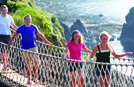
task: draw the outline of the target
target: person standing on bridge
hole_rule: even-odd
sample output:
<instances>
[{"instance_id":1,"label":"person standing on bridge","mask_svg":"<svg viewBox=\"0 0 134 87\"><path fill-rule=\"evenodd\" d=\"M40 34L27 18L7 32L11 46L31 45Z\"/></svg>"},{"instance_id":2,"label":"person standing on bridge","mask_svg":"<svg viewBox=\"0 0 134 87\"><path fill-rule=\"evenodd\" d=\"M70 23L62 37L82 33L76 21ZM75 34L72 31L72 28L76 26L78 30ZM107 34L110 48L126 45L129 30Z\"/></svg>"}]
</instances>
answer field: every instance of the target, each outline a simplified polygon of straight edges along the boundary
<instances>
[{"instance_id":1,"label":"person standing on bridge","mask_svg":"<svg viewBox=\"0 0 134 87\"><path fill-rule=\"evenodd\" d=\"M27 72L28 80L28 82L26 83L30 84L31 82L31 73L33 69L34 75L34 80L32 80L36 83L38 83L37 75L38 73L38 69L40 64L40 60L38 56L30 53L31 52L24 51L26 50L31 51L37 53L38 51L36 40L36 34L39 37L45 42L52 46L52 43L45 38L45 36L43 36L43 34L39 32L38 28L33 24L31 24L32 20L31 16L29 14L25 16L24 17L25 24L24 24L20 26L19 27L16 31L16 32L11 39L9 43L9 46L12 45L13 40L17 37L15 36L18 36L19 32L21 34L22 38L22 49L24 49L23 54L23 56Z\"/></svg>"},{"instance_id":2,"label":"person standing on bridge","mask_svg":"<svg viewBox=\"0 0 134 87\"><path fill-rule=\"evenodd\" d=\"M99 40L100 38L100 44L99 44L94 47L90 56L90 58L89 62L91 62L93 57L96 55L96 62L110 63L110 53L116 58L120 58L126 56L128 56L132 54L132 52L128 52L123 54L116 54L113 48L109 43L109 41L111 37L108 32L104 31L100 34ZM96 64L95 66L96 70L96 74L98 77L100 86L98 87L111 87L110 85L111 83L111 79L110 81L111 77L110 72L111 68L110 65L100 64Z\"/></svg>"},{"instance_id":3,"label":"person standing on bridge","mask_svg":"<svg viewBox=\"0 0 134 87\"><path fill-rule=\"evenodd\" d=\"M2 5L0 9L1 10L0 21L0 42L7 44L8 44L9 40L10 42L11 36L11 32L10 25L12 29L13 28L15 30L18 28L15 24L13 19L8 13L8 7L6 5ZM9 55L8 50L7 52L8 49L6 48L8 47L2 44L0 44L1 46L0 45L1 49L0 47L1 51L3 66L3 70L7 70L8 61Z\"/></svg>"},{"instance_id":4,"label":"person standing on bridge","mask_svg":"<svg viewBox=\"0 0 134 87\"><path fill-rule=\"evenodd\" d=\"M69 50L70 55L70 59L75 60L77 60L77 62L76 62L69 60L70 72L72 80L72 83L73 87L77 87L76 80L76 74L77 76L76 72L78 69L78 74L80 78L80 80L78 86L79 87L83 87L84 85L84 72L82 68L82 65L83 67L81 60L82 62L82 50L87 51L85 52L91 53L91 49L90 51L83 42L83 37L79 30L75 30L72 32L71 39L66 45L66 48L64 53L64 57L65 59ZM79 61L81 62L78 62Z\"/></svg>"}]
</instances>

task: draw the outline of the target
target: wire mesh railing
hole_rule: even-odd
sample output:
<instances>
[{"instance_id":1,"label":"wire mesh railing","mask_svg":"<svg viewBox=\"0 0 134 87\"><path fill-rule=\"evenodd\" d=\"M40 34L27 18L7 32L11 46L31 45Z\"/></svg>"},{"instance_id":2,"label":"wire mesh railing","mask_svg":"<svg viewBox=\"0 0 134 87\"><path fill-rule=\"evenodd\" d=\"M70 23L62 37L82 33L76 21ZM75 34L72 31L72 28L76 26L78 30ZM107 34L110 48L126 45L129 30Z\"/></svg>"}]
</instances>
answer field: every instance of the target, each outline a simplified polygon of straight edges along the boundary
<instances>
[{"instance_id":1,"label":"wire mesh railing","mask_svg":"<svg viewBox=\"0 0 134 87\"><path fill-rule=\"evenodd\" d=\"M41 63L41 64L39 67L38 75L38 79L40 84L49 86L50 85L53 87L72 87L71 84L71 78L69 74L68 59L63 60L61 57L58 57L50 55L38 53L35 53L40 57ZM111 87L127 87L133 85L133 74L134 76L132 60L128 60L127 59L128 63L126 63L125 59L120 60L118 61L121 62L120 64L114 63L107 64L103 63L95 63L97 62L92 63L82 62L84 67L83 68L85 75L85 86L88 87L98 87L99 85L98 80L97 82L97 77L95 73L95 64L99 64L103 65L103 64L112 66L112 71L111 75L112 77L112 81L111 85L114 85ZM10 81L8 78L5 78L5 81L9 83L14 79L19 78L19 74L21 75L25 77L17 80L17 83L24 83L26 82L26 71L24 63L24 59L22 57L22 52L25 51L19 48L14 47L10 47L10 52L9 65L10 71L1 71L1 76L6 75L10 75L7 77L12 77L12 78ZM12 72L13 74L15 72L19 73L17 75L16 73L13 77L12 76ZM69 61L77 62L79 61L76 61L71 60ZM27 52L30 52L31 54L35 54L29 51ZM122 63L125 62L125 64ZM115 61L117 60L112 60ZM11 74L9 74L10 72ZM3 78L2 76L1 78Z\"/></svg>"},{"instance_id":2,"label":"wire mesh railing","mask_svg":"<svg viewBox=\"0 0 134 87\"><path fill-rule=\"evenodd\" d=\"M64 50L64 48L55 46L50 46L46 44L39 41L38 42L38 53L34 53L36 52L22 50L20 44L18 43L22 42L20 40L21 37L19 36L15 41L13 45L14 46L9 47L5 44L4 43L0 43L0 49L4 47L4 48L8 48L9 51L8 70L2 70L3 63L1 61L0 66L1 66L0 71L0 80L6 84L10 85L12 87L22 86L35 87L72 87L72 81L70 73L70 64L67 62L69 61L73 62L77 62L79 67L80 61L72 60L71 60L67 58L63 60L62 57ZM111 66L111 71L110 75L111 77L111 87L134 87L134 70L133 72L134 63L133 65L134 59L124 58L120 59L116 59L112 57L111 58L111 63L99 63L97 62L89 63L86 61L82 61L84 73L84 79L85 81L84 86L87 87L99 87L100 84L99 83L98 78L96 74L96 65L100 65ZM30 84L27 85L27 80L26 67L27 69L26 65L25 60L23 56L23 52L26 52L30 54L34 57L39 57L40 63L38 70L38 76L37 74L38 80L38 84L34 83L34 82ZM84 55L83 57L87 59L89 58L89 54L83 53ZM77 84L79 81L78 79L80 79L78 73L77 74ZM35 76L33 74L31 79ZM24 56L28 56L28 57L30 56L26 55ZM74 67L78 67L76 66L74 65Z\"/></svg>"}]
</instances>

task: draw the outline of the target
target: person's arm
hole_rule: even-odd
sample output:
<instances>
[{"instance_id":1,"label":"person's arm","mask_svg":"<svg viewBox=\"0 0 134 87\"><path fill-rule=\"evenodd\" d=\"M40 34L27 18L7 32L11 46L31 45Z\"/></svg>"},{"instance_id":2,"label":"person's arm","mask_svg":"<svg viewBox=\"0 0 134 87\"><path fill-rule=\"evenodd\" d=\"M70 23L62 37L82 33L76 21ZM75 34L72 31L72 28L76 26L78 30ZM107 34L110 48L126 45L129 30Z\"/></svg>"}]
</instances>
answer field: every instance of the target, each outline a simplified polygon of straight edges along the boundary
<instances>
[{"instance_id":1,"label":"person's arm","mask_svg":"<svg viewBox=\"0 0 134 87\"><path fill-rule=\"evenodd\" d=\"M98 49L97 46L95 46L92 51L90 56L90 60L91 59L95 56Z\"/></svg>"},{"instance_id":2,"label":"person's arm","mask_svg":"<svg viewBox=\"0 0 134 87\"><path fill-rule=\"evenodd\" d=\"M89 63L93 62L93 59L96 54L97 50L98 50L97 46L95 46L92 51L90 57L89 62L88 60Z\"/></svg>"},{"instance_id":3,"label":"person's arm","mask_svg":"<svg viewBox=\"0 0 134 87\"><path fill-rule=\"evenodd\" d=\"M85 46L83 47L85 48L83 48L85 52L89 53L93 52Z\"/></svg>"},{"instance_id":4,"label":"person's arm","mask_svg":"<svg viewBox=\"0 0 134 87\"><path fill-rule=\"evenodd\" d=\"M112 51L112 55L116 58L120 58L126 56L128 56L134 53L130 52L127 52L123 54L116 54L115 51Z\"/></svg>"},{"instance_id":5,"label":"person's arm","mask_svg":"<svg viewBox=\"0 0 134 87\"><path fill-rule=\"evenodd\" d=\"M132 52L127 52L123 54L117 54L111 46L110 49L112 53L112 55L116 58L120 58L126 56L128 56L134 53Z\"/></svg>"},{"instance_id":6,"label":"person's arm","mask_svg":"<svg viewBox=\"0 0 134 87\"><path fill-rule=\"evenodd\" d=\"M12 37L8 44L8 46L11 46L13 41L18 35L18 33L15 33Z\"/></svg>"},{"instance_id":7,"label":"person's arm","mask_svg":"<svg viewBox=\"0 0 134 87\"><path fill-rule=\"evenodd\" d=\"M68 53L69 49L67 46L64 52L63 58L66 58Z\"/></svg>"},{"instance_id":8,"label":"person's arm","mask_svg":"<svg viewBox=\"0 0 134 87\"><path fill-rule=\"evenodd\" d=\"M51 46L54 45L49 41L47 40L45 36L43 36L43 34L39 32L37 35L45 42Z\"/></svg>"},{"instance_id":9,"label":"person's arm","mask_svg":"<svg viewBox=\"0 0 134 87\"><path fill-rule=\"evenodd\" d=\"M18 27L18 26L14 24L12 24L11 26L15 31Z\"/></svg>"}]
</instances>

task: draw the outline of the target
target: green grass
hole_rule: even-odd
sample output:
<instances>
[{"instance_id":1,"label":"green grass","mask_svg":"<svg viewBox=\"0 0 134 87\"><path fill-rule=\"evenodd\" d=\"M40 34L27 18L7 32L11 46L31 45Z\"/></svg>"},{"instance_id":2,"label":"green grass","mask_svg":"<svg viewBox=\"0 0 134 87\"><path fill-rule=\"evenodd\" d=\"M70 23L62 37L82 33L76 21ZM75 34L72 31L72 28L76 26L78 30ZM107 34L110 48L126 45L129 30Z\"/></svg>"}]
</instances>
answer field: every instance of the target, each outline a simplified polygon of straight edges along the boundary
<instances>
[{"instance_id":1,"label":"green grass","mask_svg":"<svg viewBox=\"0 0 134 87\"><path fill-rule=\"evenodd\" d=\"M88 61L90 59L90 55L84 55L83 53L83 61Z\"/></svg>"},{"instance_id":2,"label":"green grass","mask_svg":"<svg viewBox=\"0 0 134 87\"><path fill-rule=\"evenodd\" d=\"M46 12L41 9L36 7L36 5L35 5L33 0L23 0L23 2L8 2L10 13L13 17L16 24L16 25L20 26L20 25L24 24L24 22L23 18L26 14L30 14L32 17L32 21L33 19L32 23L36 25L39 29L41 33L42 32L45 35L47 39L51 41L54 45L59 46L65 46L65 38L63 38L64 30L62 26L60 24L56 16Z\"/></svg>"},{"instance_id":3,"label":"green grass","mask_svg":"<svg viewBox=\"0 0 134 87\"><path fill-rule=\"evenodd\" d=\"M83 54L82 58L83 56L83 59L81 60L88 62L90 58L90 54L86 55L88 54ZM96 59L95 55L93 58L94 62Z\"/></svg>"}]
</instances>

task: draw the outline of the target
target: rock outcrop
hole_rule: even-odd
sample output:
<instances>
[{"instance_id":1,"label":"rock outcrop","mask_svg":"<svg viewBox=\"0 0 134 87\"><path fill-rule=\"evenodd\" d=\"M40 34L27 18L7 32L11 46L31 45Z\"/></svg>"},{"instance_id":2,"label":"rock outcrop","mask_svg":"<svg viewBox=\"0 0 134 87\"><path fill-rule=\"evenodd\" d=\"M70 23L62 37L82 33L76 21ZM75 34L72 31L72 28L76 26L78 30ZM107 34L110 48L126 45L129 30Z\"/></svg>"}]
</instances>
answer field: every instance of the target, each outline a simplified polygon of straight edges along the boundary
<instances>
[{"instance_id":1,"label":"rock outcrop","mask_svg":"<svg viewBox=\"0 0 134 87\"><path fill-rule=\"evenodd\" d=\"M61 22L60 22L64 29L64 33L65 35L66 41L69 41L71 36L72 31L75 30L79 30L82 34L84 37L84 41L88 48L92 48L94 45L95 44L93 36L91 31L86 29L84 25L81 21L82 20L77 19L70 28L66 27L68 26L66 25Z\"/></svg>"},{"instance_id":2,"label":"rock outcrop","mask_svg":"<svg viewBox=\"0 0 134 87\"><path fill-rule=\"evenodd\" d=\"M120 38L119 38L121 42L121 43L123 46L125 51L130 51L134 52L134 7L132 7L129 12L126 16L125 19L126 21L127 22L123 24L123 26Z\"/></svg>"},{"instance_id":3,"label":"rock outcrop","mask_svg":"<svg viewBox=\"0 0 134 87\"><path fill-rule=\"evenodd\" d=\"M70 36L71 36L69 27L65 24L60 21L61 26L64 28L64 34L66 41L69 41L70 40Z\"/></svg>"}]
</instances>

